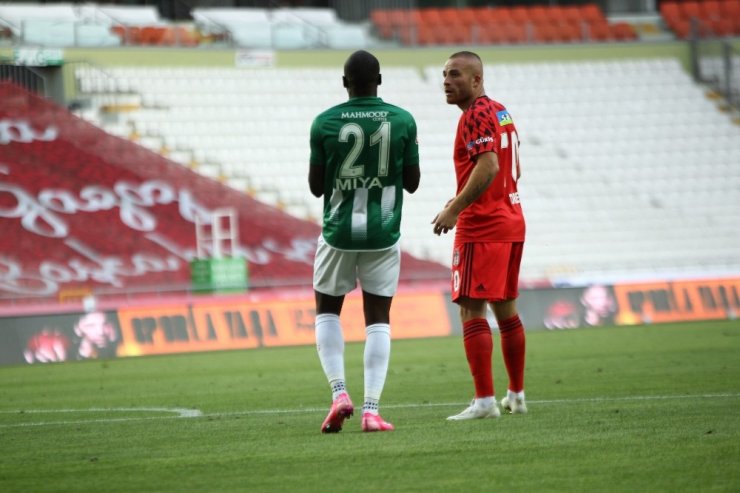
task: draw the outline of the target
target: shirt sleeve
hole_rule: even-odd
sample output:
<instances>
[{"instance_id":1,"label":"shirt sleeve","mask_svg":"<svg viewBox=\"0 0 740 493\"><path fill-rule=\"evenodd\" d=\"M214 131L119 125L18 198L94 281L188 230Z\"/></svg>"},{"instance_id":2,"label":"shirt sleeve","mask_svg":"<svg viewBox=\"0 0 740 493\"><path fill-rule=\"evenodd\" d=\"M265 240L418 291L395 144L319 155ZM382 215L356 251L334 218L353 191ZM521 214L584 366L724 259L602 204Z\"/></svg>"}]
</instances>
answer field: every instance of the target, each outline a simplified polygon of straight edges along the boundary
<instances>
[{"instance_id":1,"label":"shirt sleeve","mask_svg":"<svg viewBox=\"0 0 740 493\"><path fill-rule=\"evenodd\" d=\"M325 155L322 141L321 130L321 126L318 118L313 121L310 132L310 156L309 163L311 166L318 165L325 165L326 163Z\"/></svg>"},{"instance_id":2,"label":"shirt sleeve","mask_svg":"<svg viewBox=\"0 0 740 493\"><path fill-rule=\"evenodd\" d=\"M495 115L490 107L475 107L467 116L463 129L463 134L466 144L466 148L471 159L475 160L475 157L485 152L494 152L498 153L500 143L499 142L498 132L495 121Z\"/></svg>"},{"instance_id":3,"label":"shirt sleeve","mask_svg":"<svg viewBox=\"0 0 740 493\"><path fill-rule=\"evenodd\" d=\"M404 166L418 166L420 161L419 156L419 149L416 123L413 117L409 115L408 134L408 141L404 153Z\"/></svg>"}]
</instances>

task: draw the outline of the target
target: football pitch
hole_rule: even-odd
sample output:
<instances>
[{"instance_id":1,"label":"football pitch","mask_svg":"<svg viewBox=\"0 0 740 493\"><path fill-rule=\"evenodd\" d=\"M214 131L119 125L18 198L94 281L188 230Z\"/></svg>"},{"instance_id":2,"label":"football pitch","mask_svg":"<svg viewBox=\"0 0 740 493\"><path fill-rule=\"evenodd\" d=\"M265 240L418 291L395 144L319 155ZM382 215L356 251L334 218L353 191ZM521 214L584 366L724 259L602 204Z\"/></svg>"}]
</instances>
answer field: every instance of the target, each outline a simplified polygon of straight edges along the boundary
<instances>
[{"instance_id":1,"label":"football pitch","mask_svg":"<svg viewBox=\"0 0 740 493\"><path fill-rule=\"evenodd\" d=\"M463 422L447 422L445 417L463 410L473 393L460 337L394 341L388 378L381 405L382 416L397 427L393 433L361 433L358 409L340 434L322 435L319 428L329 406L330 396L314 347L296 347L0 368L0 492L66 491L113 492L435 492L521 491L604 492L740 491L740 321L529 332L526 383L529 414ZM358 408L362 401L362 344L348 344L346 354L348 388ZM506 379L496 333L495 380L498 397L505 395Z\"/></svg>"}]
</instances>

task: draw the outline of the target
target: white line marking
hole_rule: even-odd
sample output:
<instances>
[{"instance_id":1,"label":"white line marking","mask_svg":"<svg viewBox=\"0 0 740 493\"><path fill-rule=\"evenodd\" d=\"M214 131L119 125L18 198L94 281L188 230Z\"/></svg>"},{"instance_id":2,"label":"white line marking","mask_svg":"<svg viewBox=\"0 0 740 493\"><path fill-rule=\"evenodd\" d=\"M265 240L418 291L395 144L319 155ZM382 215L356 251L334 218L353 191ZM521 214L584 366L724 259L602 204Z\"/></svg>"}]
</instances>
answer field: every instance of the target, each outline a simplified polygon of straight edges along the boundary
<instances>
[{"instance_id":1,"label":"white line marking","mask_svg":"<svg viewBox=\"0 0 740 493\"><path fill-rule=\"evenodd\" d=\"M67 421L53 421L22 423L4 424L0 425L1 428L56 425L117 422L136 421L158 419L187 418L199 417L203 415L201 411L196 409L156 407L143 407L141 408L99 408L77 409L53 409L47 410L39 409L17 410L0 410L0 414L14 414L18 415L31 414L48 414L73 413L77 414L84 413L119 413L123 412L162 413L168 413L168 415L162 416L131 417L115 418L101 418Z\"/></svg>"},{"instance_id":2,"label":"white line marking","mask_svg":"<svg viewBox=\"0 0 740 493\"><path fill-rule=\"evenodd\" d=\"M0 410L1 414L40 414L63 413L103 412L151 412L174 413L179 415L175 417L198 417L202 415L202 412L196 409L176 408L153 407L135 408L99 408L77 409L52 409L48 410L40 409L18 410Z\"/></svg>"},{"instance_id":3,"label":"white line marking","mask_svg":"<svg viewBox=\"0 0 740 493\"><path fill-rule=\"evenodd\" d=\"M645 400L691 399L696 398L740 398L740 393L723 393L721 394L683 395L641 396L607 397L581 398L567 399L541 400L527 400L527 404L575 404L573 403L636 401ZM212 414L204 415L213 417L218 416L250 415L273 414L305 413L310 412L325 412L328 408L275 409L267 410L259 410ZM386 404L381 407L391 409L423 408L442 407L452 407L468 405L469 401L465 402L441 403Z\"/></svg>"},{"instance_id":4,"label":"white line marking","mask_svg":"<svg viewBox=\"0 0 740 493\"><path fill-rule=\"evenodd\" d=\"M5 428L41 426L140 421L162 419L195 418L201 417L210 418L241 416L317 413L325 412L326 408L307 408L250 410L205 414L196 409L156 407L143 407L141 408L108 408L32 410L0 410L0 414L38 414L127 412L142 413L168 413L164 416L154 416L90 419L67 421L49 421L25 423L0 424L0 429ZM528 404L536 405L617 402L703 398L726 399L740 398L740 393L720 393L716 394L680 395L630 396L540 400L528 400ZM394 409L455 407L468 404L460 402L452 403L417 403L384 405L383 408Z\"/></svg>"}]
</instances>

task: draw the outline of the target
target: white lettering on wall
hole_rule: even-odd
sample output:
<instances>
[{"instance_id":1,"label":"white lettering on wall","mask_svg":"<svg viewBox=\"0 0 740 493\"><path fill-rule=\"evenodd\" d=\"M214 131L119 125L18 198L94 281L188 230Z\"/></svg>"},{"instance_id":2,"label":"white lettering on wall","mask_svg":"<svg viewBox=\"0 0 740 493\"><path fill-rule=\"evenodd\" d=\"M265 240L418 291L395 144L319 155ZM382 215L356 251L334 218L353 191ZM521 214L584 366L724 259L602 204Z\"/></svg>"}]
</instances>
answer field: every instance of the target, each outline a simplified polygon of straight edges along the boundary
<instances>
[{"instance_id":1,"label":"white lettering on wall","mask_svg":"<svg viewBox=\"0 0 740 493\"><path fill-rule=\"evenodd\" d=\"M147 210L156 205L165 205L178 202L180 215L189 222L194 222L197 215L206 223L211 220L211 210L197 203L191 192L185 189L177 190L167 183L151 179L138 185L125 181L115 182L113 190L97 185L86 186L77 196L67 189L43 189L35 197L20 186L0 181L0 199L9 196L14 205L0 207L0 218L11 218L20 219L22 227L28 231L41 236L57 238L67 237L69 233L68 226L61 214L71 215L80 212L96 212L118 208L121 221L132 229L146 232L154 230L157 226L156 217Z\"/></svg>"},{"instance_id":2,"label":"white lettering on wall","mask_svg":"<svg viewBox=\"0 0 740 493\"><path fill-rule=\"evenodd\" d=\"M2 119L0 122L0 145L6 145L11 142L30 143L36 140L41 141L51 141L56 140L58 133L58 129L52 125L49 126L41 132L35 130L28 121L22 120Z\"/></svg>"},{"instance_id":3,"label":"white lettering on wall","mask_svg":"<svg viewBox=\"0 0 740 493\"><path fill-rule=\"evenodd\" d=\"M187 266L195 256L195 249L181 247L167 238L157 233L149 233L144 237L165 249L165 254L146 253L138 252L121 256L115 255L105 255L75 238L70 237L63 240L63 244L74 252L73 256L65 262L43 260L36 268L25 269L19 261L0 255L0 290L23 296L35 295L46 296L55 294L64 283L78 283L95 282L117 287L125 286L125 280L161 272L175 272ZM236 246L234 256L244 256L250 264L266 265L281 257L286 260L312 265L316 244L316 239L293 238L287 247L281 247L276 241L267 239L255 247Z\"/></svg>"}]
</instances>

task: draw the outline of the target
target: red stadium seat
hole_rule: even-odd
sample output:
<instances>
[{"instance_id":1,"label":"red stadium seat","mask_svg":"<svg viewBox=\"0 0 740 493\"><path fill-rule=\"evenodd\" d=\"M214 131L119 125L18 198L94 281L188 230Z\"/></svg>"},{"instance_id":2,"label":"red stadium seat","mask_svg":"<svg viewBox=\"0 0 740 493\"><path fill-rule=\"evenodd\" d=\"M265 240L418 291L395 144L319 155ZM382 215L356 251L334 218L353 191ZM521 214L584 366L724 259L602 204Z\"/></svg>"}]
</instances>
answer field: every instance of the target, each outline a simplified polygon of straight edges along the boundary
<instances>
[{"instance_id":1,"label":"red stadium seat","mask_svg":"<svg viewBox=\"0 0 740 493\"><path fill-rule=\"evenodd\" d=\"M582 40L582 33L581 28L577 24L571 23L564 23L557 26L559 34L559 39L564 42L578 42Z\"/></svg>"},{"instance_id":2,"label":"red stadium seat","mask_svg":"<svg viewBox=\"0 0 740 493\"><path fill-rule=\"evenodd\" d=\"M585 20L583 16L582 12L580 8L576 6L563 6L562 11L563 18L566 22L573 23L580 23Z\"/></svg>"},{"instance_id":3,"label":"red stadium seat","mask_svg":"<svg viewBox=\"0 0 740 493\"><path fill-rule=\"evenodd\" d=\"M722 18L727 19L732 21L734 25L734 30L733 34L740 35L740 0L721 0L719 5Z\"/></svg>"},{"instance_id":4,"label":"red stadium seat","mask_svg":"<svg viewBox=\"0 0 740 493\"><path fill-rule=\"evenodd\" d=\"M586 4L582 6L581 5L580 10L583 18L587 21L591 23L595 23L606 22L606 18L600 8L595 4Z\"/></svg>"},{"instance_id":5,"label":"red stadium seat","mask_svg":"<svg viewBox=\"0 0 740 493\"><path fill-rule=\"evenodd\" d=\"M530 22L529 10L525 7L520 6L516 6L510 8L511 17L515 22L523 24Z\"/></svg>"},{"instance_id":6,"label":"red stadium seat","mask_svg":"<svg viewBox=\"0 0 740 493\"><path fill-rule=\"evenodd\" d=\"M141 44L148 45L160 45L164 44L164 42L168 28L164 26L146 26L141 29Z\"/></svg>"},{"instance_id":7,"label":"red stadium seat","mask_svg":"<svg viewBox=\"0 0 740 493\"><path fill-rule=\"evenodd\" d=\"M680 9L684 16L688 19L701 17L701 10L700 3L694 0L690 0L680 4Z\"/></svg>"},{"instance_id":8,"label":"red stadium seat","mask_svg":"<svg viewBox=\"0 0 740 493\"><path fill-rule=\"evenodd\" d=\"M709 20L717 20L721 18L720 3L718 0L704 0L700 5L701 11L701 15L702 19Z\"/></svg>"},{"instance_id":9,"label":"red stadium seat","mask_svg":"<svg viewBox=\"0 0 740 493\"><path fill-rule=\"evenodd\" d=\"M678 39L688 39L690 35L691 28L688 20L682 19L678 19L673 27L675 34Z\"/></svg>"},{"instance_id":10,"label":"red stadium seat","mask_svg":"<svg viewBox=\"0 0 740 493\"><path fill-rule=\"evenodd\" d=\"M390 39L393 34L393 27L391 17L389 11L384 9L376 9L371 12L371 20L379 37L383 39Z\"/></svg>"},{"instance_id":11,"label":"red stadium seat","mask_svg":"<svg viewBox=\"0 0 740 493\"><path fill-rule=\"evenodd\" d=\"M507 24L504 30L505 36L508 43L518 44L527 42L529 39L527 32L526 26L522 24L518 23L514 23L510 24Z\"/></svg>"},{"instance_id":12,"label":"red stadium seat","mask_svg":"<svg viewBox=\"0 0 740 493\"><path fill-rule=\"evenodd\" d=\"M534 41L541 43L553 43L559 41L559 31L555 25L547 21L533 21L532 25L532 36Z\"/></svg>"},{"instance_id":13,"label":"red stadium seat","mask_svg":"<svg viewBox=\"0 0 740 493\"><path fill-rule=\"evenodd\" d=\"M633 27L629 23L623 22L618 22L610 26L611 37L618 41L631 41L637 39L637 35Z\"/></svg>"},{"instance_id":14,"label":"red stadium seat","mask_svg":"<svg viewBox=\"0 0 740 493\"><path fill-rule=\"evenodd\" d=\"M481 11L490 9L486 7L482 8L477 8L467 7L458 9L458 16L460 20L463 24L472 25L476 22Z\"/></svg>"},{"instance_id":15,"label":"red stadium seat","mask_svg":"<svg viewBox=\"0 0 740 493\"><path fill-rule=\"evenodd\" d=\"M393 32L393 36L397 36L404 45L413 45L416 41L416 33L418 26L422 23L418 9L396 9L389 11L389 16Z\"/></svg>"},{"instance_id":16,"label":"red stadium seat","mask_svg":"<svg viewBox=\"0 0 740 493\"><path fill-rule=\"evenodd\" d=\"M440 9L434 8L424 8L419 10L419 18L422 24L429 26L440 26L446 23L442 16Z\"/></svg>"},{"instance_id":17,"label":"red stadium seat","mask_svg":"<svg viewBox=\"0 0 740 493\"><path fill-rule=\"evenodd\" d=\"M444 24L454 25L467 24L464 19L462 13L462 9L454 7L447 7L438 9Z\"/></svg>"},{"instance_id":18,"label":"red stadium seat","mask_svg":"<svg viewBox=\"0 0 740 493\"><path fill-rule=\"evenodd\" d=\"M172 44L178 46L197 46L199 43L198 37L196 32L189 28L184 26L176 26L170 31L172 35Z\"/></svg>"},{"instance_id":19,"label":"red stadium seat","mask_svg":"<svg viewBox=\"0 0 740 493\"><path fill-rule=\"evenodd\" d=\"M668 16L673 17L681 17L681 10L678 3L674 1L666 1L661 3L660 7L660 11L664 18Z\"/></svg>"},{"instance_id":20,"label":"red stadium seat","mask_svg":"<svg viewBox=\"0 0 740 493\"><path fill-rule=\"evenodd\" d=\"M731 36L735 33L735 22L731 19L716 19L709 21L709 26L711 30L714 35L722 37Z\"/></svg>"},{"instance_id":21,"label":"red stadium seat","mask_svg":"<svg viewBox=\"0 0 740 493\"><path fill-rule=\"evenodd\" d=\"M588 39L595 41L608 41L613 39L611 31L608 24L605 20L604 22L597 22L589 23L587 27Z\"/></svg>"},{"instance_id":22,"label":"red stadium seat","mask_svg":"<svg viewBox=\"0 0 740 493\"><path fill-rule=\"evenodd\" d=\"M512 23L517 22L514 17L512 9L504 7L500 7L492 9L487 9L486 8L487 12L481 12L482 16L490 22L495 23Z\"/></svg>"},{"instance_id":23,"label":"red stadium seat","mask_svg":"<svg viewBox=\"0 0 740 493\"><path fill-rule=\"evenodd\" d=\"M550 23L552 19L550 12L551 10L550 8L542 6L533 6L528 9L528 16L529 20L535 23Z\"/></svg>"}]
</instances>

